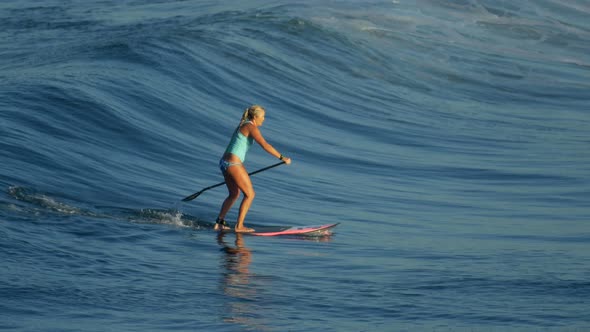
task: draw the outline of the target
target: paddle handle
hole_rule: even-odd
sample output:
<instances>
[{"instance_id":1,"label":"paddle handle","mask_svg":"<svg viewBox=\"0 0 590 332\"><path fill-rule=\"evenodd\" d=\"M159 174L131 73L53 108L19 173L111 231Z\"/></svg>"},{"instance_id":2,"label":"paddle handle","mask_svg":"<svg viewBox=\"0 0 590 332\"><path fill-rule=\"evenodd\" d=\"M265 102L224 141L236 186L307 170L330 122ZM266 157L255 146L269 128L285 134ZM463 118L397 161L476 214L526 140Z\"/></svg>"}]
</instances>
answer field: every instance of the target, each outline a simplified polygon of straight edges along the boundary
<instances>
[{"instance_id":1,"label":"paddle handle","mask_svg":"<svg viewBox=\"0 0 590 332\"><path fill-rule=\"evenodd\" d=\"M225 180L224 182L219 183L205 188L200 191L193 194L182 199L182 201L190 201L196 198L202 193L210 189L212 189L221 186L225 184ZM280 162L258 170L257 170L247 174L250 176L267 170L281 165L286 163L283 161Z\"/></svg>"},{"instance_id":2,"label":"paddle handle","mask_svg":"<svg viewBox=\"0 0 590 332\"><path fill-rule=\"evenodd\" d=\"M247 174L249 175L253 175L272 168L279 166L286 163L284 162L286 161L281 161L281 162L274 164L258 170L254 171L250 173Z\"/></svg>"}]
</instances>

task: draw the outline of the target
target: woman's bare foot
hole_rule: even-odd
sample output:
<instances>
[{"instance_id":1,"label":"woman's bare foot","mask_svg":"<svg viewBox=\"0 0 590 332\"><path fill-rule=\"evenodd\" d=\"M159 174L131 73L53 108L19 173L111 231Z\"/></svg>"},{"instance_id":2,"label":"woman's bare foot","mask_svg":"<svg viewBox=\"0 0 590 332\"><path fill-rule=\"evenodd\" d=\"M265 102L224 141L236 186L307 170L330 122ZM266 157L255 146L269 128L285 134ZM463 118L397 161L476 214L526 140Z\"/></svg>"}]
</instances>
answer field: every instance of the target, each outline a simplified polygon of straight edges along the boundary
<instances>
[{"instance_id":1,"label":"woman's bare foot","mask_svg":"<svg viewBox=\"0 0 590 332\"><path fill-rule=\"evenodd\" d=\"M217 231L230 230L231 228L227 226L219 224L215 224L214 229L215 230Z\"/></svg>"},{"instance_id":2,"label":"woman's bare foot","mask_svg":"<svg viewBox=\"0 0 590 332\"><path fill-rule=\"evenodd\" d=\"M214 229L214 230L219 231L228 230L232 229L227 225L227 223L225 220L221 219L218 218L215 224Z\"/></svg>"},{"instance_id":3,"label":"woman's bare foot","mask_svg":"<svg viewBox=\"0 0 590 332\"><path fill-rule=\"evenodd\" d=\"M236 227L235 230L236 233L247 233L254 232L255 230L251 228L243 227L239 227L241 228Z\"/></svg>"}]
</instances>

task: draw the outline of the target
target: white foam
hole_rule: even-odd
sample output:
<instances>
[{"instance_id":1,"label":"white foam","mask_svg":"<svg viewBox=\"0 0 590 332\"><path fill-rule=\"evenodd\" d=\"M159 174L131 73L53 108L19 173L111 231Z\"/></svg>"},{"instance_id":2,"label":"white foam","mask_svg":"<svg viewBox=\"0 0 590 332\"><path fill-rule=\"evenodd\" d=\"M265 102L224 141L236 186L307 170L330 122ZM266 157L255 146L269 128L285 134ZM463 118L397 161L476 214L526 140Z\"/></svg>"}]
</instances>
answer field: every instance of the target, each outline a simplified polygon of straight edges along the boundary
<instances>
[{"instance_id":1,"label":"white foam","mask_svg":"<svg viewBox=\"0 0 590 332\"><path fill-rule=\"evenodd\" d=\"M32 193L28 193L24 188L15 186L11 186L8 190L9 194L16 199L19 200L37 205L41 207L61 213L71 215L82 214L82 211L78 208L59 202L54 199L43 194Z\"/></svg>"},{"instance_id":2,"label":"white foam","mask_svg":"<svg viewBox=\"0 0 590 332\"><path fill-rule=\"evenodd\" d=\"M190 223L185 223L182 219L183 215L181 211L177 210L163 210L145 209L141 209L139 213L139 219L133 219L134 222L146 223L167 224L182 227L191 227Z\"/></svg>"}]
</instances>

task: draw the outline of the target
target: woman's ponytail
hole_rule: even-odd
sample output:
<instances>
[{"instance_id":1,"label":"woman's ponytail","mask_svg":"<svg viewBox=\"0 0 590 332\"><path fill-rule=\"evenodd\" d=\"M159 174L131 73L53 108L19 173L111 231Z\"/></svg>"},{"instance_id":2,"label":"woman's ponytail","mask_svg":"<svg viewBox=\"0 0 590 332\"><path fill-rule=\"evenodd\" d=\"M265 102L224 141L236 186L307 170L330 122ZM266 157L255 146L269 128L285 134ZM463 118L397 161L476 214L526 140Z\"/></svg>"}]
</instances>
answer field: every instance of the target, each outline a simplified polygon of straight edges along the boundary
<instances>
[{"instance_id":1,"label":"woman's ponytail","mask_svg":"<svg viewBox=\"0 0 590 332\"><path fill-rule=\"evenodd\" d=\"M241 118L240 123L238 127L241 127L242 124L248 120L249 120L250 116L250 112L251 106L244 111L244 112Z\"/></svg>"},{"instance_id":2,"label":"woman's ponytail","mask_svg":"<svg viewBox=\"0 0 590 332\"><path fill-rule=\"evenodd\" d=\"M265 111L263 107L259 105L252 105L245 110L242 116L238 129L243 125L246 121L254 119L258 114Z\"/></svg>"}]
</instances>

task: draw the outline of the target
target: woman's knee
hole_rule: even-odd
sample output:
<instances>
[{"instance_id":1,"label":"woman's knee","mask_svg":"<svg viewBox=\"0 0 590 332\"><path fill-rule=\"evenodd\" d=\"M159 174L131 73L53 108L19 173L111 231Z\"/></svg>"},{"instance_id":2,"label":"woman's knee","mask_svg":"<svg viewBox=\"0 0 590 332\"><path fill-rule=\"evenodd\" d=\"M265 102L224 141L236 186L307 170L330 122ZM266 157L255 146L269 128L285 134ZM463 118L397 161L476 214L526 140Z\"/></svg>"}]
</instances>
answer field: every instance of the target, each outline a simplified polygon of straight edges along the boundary
<instances>
[{"instance_id":1,"label":"woman's knee","mask_svg":"<svg viewBox=\"0 0 590 332\"><path fill-rule=\"evenodd\" d=\"M253 200L255 196L256 195L254 190L253 189L251 190L246 191L242 194L244 194L244 198L246 199Z\"/></svg>"}]
</instances>

